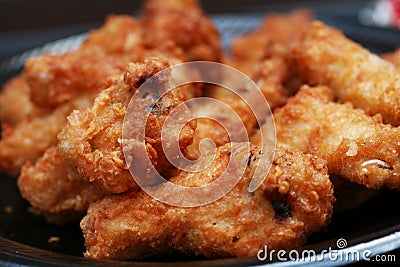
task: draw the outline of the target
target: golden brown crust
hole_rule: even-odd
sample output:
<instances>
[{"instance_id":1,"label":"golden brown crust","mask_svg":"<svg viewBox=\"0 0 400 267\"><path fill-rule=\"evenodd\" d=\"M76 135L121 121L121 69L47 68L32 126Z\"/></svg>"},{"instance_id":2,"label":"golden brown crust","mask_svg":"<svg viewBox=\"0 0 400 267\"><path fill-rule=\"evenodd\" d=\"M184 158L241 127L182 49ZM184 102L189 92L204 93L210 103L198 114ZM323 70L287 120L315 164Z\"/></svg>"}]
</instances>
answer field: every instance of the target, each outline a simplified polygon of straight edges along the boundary
<instances>
[{"instance_id":1,"label":"golden brown crust","mask_svg":"<svg viewBox=\"0 0 400 267\"><path fill-rule=\"evenodd\" d=\"M94 95L84 95L74 101L60 106L47 114L42 114L32 117L28 116L13 127L10 128L2 133L2 138L0 141L0 171L9 173L15 177L19 172L21 167L28 161L34 162L43 154L45 150L51 146L56 145L57 141L57 135L65 125L66 121L66 117L74 109L87 107L93 99Z\"/></svg>"},{"instance_id":2,"label":"golden brown crust","mask_svg":"<svg viewBox=\"0 0 400 267\"><path fill-rule=\"evenodd\" d=\"M346 38L340 31L327 26L320 22L312 22L303 39L294 50L294 56L296 60L296 64L300 77L308 83L312 85L322 84L330 86L334 91L335 95L343 102L351 102L355 107L364 109L368 115L381 114L385 123L389 123L395 126L400 125L400 71L390 63L373 54L354 42Z\"/></svg>"},{"instance_id":3,"label":"golden brown crust","mask_svg":"<svg viewBox=\"0 0 400 267\"><path fill-rule=\"evenodd\" d=\"M258 62L264 59L272 57L282 57L286 59L291 52L291 46L299 40L311 21L311 13L307 10L298 10L284 14L280 14L272 13L267 15L264 20L256 30L233 40L231 46L231 50L234 57L243 61Z\"/></svg>"},{"instance_id":4,"label":"golden brown crust","mask_svg":"<svg viewBox=\"0 0 400 267\"><path fill-rule=\"evenodd\" d=\"M211 19L206 16L200 8L197 0L174 0L170 1L154 0L150 0L145 3L143 14L142 13L141 22L145 30L143 33L143 41L146 47L151 48L158 47L167 40L172 40L174 44L182 49L186 56L187 61L203 60L212 61L220 61L222 54L219 34Z\"/></svg>"},{"instance_id":5,"label":"golden brown crust","mask_svg":"<svg viewBox=\"0 0 400 267\"><path fill-rule=\"evenodd\" d=\"M333 102L333 92L327 87L323 86L313 87L303 86L297 94L283 107L274 111L274 117L276 129L277 142L283 144L289 149L296 149L317 155L328 161L329 173L342 176L350 181L359 183L371 188L380 188L385 186L391 188L400 188L399 165L398 158L400 154L400 144L398 140L400 133L400 129L387 125L382 124L379 116L373 117L367 116L363 110L355 109L349 104L341 104ZM265 138L269 138L266 133Z\"/></svg>"},{"instance_id":6,"label":"golden brown crust","mask_svg":"<svg viewBox=\"0 0 400 267\"><path fill-rule=\"evenodd\" d=\"M297 152L288 152L278 149L271 171L259 189L254 193L248 193L248 186L253 172L259 161L256 155L261 151L253 146L249 155L254 157L241 180L228 194L216 201L207 205L191 208L184 208L165 205L152 198L143 192L112 196L91 205L87 215L81 223L87 249L85 256L93 258L114 259L134 259L164 255L172 251L177 250L189 255L203 255L207 257L253 256L265 245L270 249L290 249L303 243L309 234L322 228L330 221L334 198L332 185L328 177L325 162L314 157ZM198 173L182 173L171 179L174 183L186 186L197 186L209 183L221 174L229 160L231 144L219 148L214 162L205 170ZM278 202L288 206L290 211L281 213L275 210L272 201L276 206ZM176 193L163 191L167 195Z\"/></svg>"},{"instance_id":7,"label":"golden brown crust","mask_svg":"<svg viewBox=\"0 0 400 267\"><path fill-rule=\"evenodd\" d=\"M270 106L271 110L276 108L285 104L289 95L289 91L285 88L284 83L288 81L291 76L291 74L288 66L282 58L275 58L267 59L260 62L258 69L253 78L259 87L265 98Z\"/></svg>"},{"instance_id":8,"label":"golden brown crust","mask_svg":"<svg viewBox=\"0 0 400 267\"><path fill-rule=\"evenodd\" d=\"M56 147L52 147L47 149L43 156L33 165L28 161L21 170L21 173L18 179L18 186L21 194L35 209L37 214L43 214L52 221L58 218L57 224L68 222L71 217L75 219L83 216L87 210L90 203L103 198L106 194L103 190L81 178L72 168L65 164Z\"/></svg>"},{"instance_id":9,"label":"golden brown crust","mask_svg":"<svg viewBox=\"0 0 400 267\"><path fill-rule=\"evenodd\" d=\"M138 22L130 16L110 16L104 25L100 29L92 31L81 47L74 51L60 55L55 55L45 54L39 57L33 58L27 61L25 67L25 71L27 75L27 80L31 89L31 100L38 105L54 107L72 100L78 96L83 92L88 91L96 92L104 87L107 78L112 75L122 73L125 67L128 62L135 59L135 55L141 53L135 52L135 48L140 51L140 30Z\"/></svg>"},{"instance_id":10,"label":"golden brown crust","mask_svg":"<svg viewBox=\"0 0 400 267\"><path fill-rule=\"evenodd\" d=\"M311 21L311 13L306 10L297 10L292 12L281 14L268 14L260 25L256 29L249 33L234 39L231 44L232 57L224 59L227 63L244 72L255 81L262 91L272 110L273 109L286 103L288 95L297 90L299 86L297 75L293 67L292 48L300 39Z\"/></svg>"},{"instance_id":11,"label":"golden brown crust","mask_svg":"<svg viewBox=\"0 0 400 267\"><path fill-rule=\"evenodd\" d=\"M44 110L32 104L30 100L30 89L26 81L26 76L23 72L17 76L12 78L4 84L1 90L0 97L0 121L9 125L14 126L20 122L28 116L33 116L37 114L44 113L48 112L48 110Z\"/></svg>"}]
</instances>

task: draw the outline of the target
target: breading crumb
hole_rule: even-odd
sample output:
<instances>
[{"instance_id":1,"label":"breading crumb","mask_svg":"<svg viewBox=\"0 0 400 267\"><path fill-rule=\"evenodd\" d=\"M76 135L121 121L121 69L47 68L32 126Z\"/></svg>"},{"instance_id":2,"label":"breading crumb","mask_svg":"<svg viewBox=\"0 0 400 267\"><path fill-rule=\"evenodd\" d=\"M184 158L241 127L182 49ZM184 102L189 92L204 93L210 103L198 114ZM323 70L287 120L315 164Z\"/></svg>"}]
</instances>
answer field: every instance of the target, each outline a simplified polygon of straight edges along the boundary
<instances>
[{"instance_id":1,"label":"breading crumb","mask_svg":"<svg viewBox=\"0 0 400 267\"><path fill-rule=\"evenodd\" d=\"M48 243L55 243L60 241L60 238L55 236L53 236L48 239Z\"/></svg>"}]
</instances>

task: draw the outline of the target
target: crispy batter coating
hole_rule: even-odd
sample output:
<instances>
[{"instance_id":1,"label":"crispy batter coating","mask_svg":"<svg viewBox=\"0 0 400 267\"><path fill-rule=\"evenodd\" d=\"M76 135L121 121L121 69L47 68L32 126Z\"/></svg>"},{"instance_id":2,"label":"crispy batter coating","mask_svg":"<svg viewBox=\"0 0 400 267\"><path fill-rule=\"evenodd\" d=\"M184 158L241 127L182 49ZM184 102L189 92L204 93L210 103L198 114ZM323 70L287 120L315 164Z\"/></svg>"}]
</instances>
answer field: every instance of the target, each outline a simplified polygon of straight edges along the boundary
<instances>
[{"instance_id":1,"label":"crispy batter coating","mask_svg":"<svg viewBox=\"0 0 400 267\"><path fill-rule=\"evenodd\" d=\"M386 60L398 67L400 67L400 48L399 48L395 50L395 51L383 54L381 57Z\"/></svg>"},{"instance_id":2,"label":"crispy batter coating","mask_svg":"<svg viewBox=\"0 0 400 267\"><path fill-rule=\"evenodd\" d=\"M355 107L364 109L370 115L381 114L385 123L389 123L395 126L400 125L400 71L388 62L373 54L362 47L358 44L346 38L340 31L327 26L320 22L312 22L303 39L294 50L294 56L296 59L296 64L301 78L311 85L322 84L330 86L334 91L336 96L343 102L351 102Z\"/></svg>"},{"instance_id":3,"label":"crispy batter coating","mask_svg":"<svg viewBox=\"0 0 400 267\"><path fill-rule=\"evenodd\" d=\"M327 174L325 162L315 157L297 152L287 152L278 148L271 171L262 184L254 193L248 193L248 186L257 164L263 164L258 156L260 149L252 147L248 156L252 158L242 178L230 192L216 201L204 206L187 208L166 205L152 198L143 191L108 197L91 205L86 216L80 223L85 237L86 257L108 259L136 259L154 256L162 256L172 251L177 250L189 255L203 255L210 258L237 256L255 256L259 249L267 245L269 249L290 249L303 243L308 235L325 227L330 220L334 201L332 185ZM231 143L219 148L214 162L204 170L197 173L189 173L183 172L170 180L177 184L190 187L205 185L218 178L224 170L230 158ZM162 191L167 196L177 193ZM157 189L163 191L163 184Z\"/></svg>"},{"instance_id":4,"label":"crispy batter coating","mask_svg":"<svg viewBox=\"0 0 400 267\"><path fill-rule=\"evenodd\" d=\"M170 1L156 0L148 0L145 5L141 20L144 29L143 36L143 41L146 47L153 48L158 47L167 40L171 40L179 47L183 49L188 61L197 60L219 61L222 55L222 51L220 41L220 36L211 19L206 16L200 8L197 0L174 0Z\"/></svg>"},{"instance_id":5,"label":"crispy batter coating","mask_svg":"<svg viewBox=\"0 0 400 267\"><path fill-rule=\"evenodd\" d=\"M106 192L84 180L69 166L65 164L56 147L55 146L46 150L44 154L34 165L28 162L22 167L18 182L18 186L21 194L35 209L36 213L45 215L51 221L59 224L67 222L72 219L80 219L85 213L90 203L106 196Z\"/></svg>"},{"instance_id":6,"label":"crispy batter coating","mask_svg":"<svg viewBox=\"0 0 400 267\"><path fill-rule=\"evenodd\" d=\"M28 161L34 162L43 154L45 150L51 146L56 145L57 141L57 135L65 125L67 115L71 113L71 110L88 107L94 97L93 95L84 95L70 103L67 103L58 107L48 114L43 114L31 117L27 117L15 126L9 127L4 131L4 128L0 142L0 172L6 172L15 177L19 172L21 167Z\"/></svg>"},{"instance_id":7,"label":"crispy batter coating","mask_svg":"<svg viewBox=\"0 0 400 267\"><path fill-rule=\"evenodd\" d=\"M400 189L400 164L398 160L400 152L399 138L400 134L400 128L395 128L389 125L384 125L380 116L370 117L361 109L354 109L350 103L342 104L333 102L333 94L330 88L323 86L313 87L303 86L297 94L283 107L274 112L277 142L284 145L289 149L296 149L319 156L328 162L329 173L341 176L352 182L362 184L370 188L379 188L384 187ZM262 138L270 138L267 132Z\"/></svg>"},{"instance_id":8,"label":"crispy batter coating","mask_svg":"<svg viewBox=\"0 0 400 267\"><path fill-rule=\"evenodd\" d=\"M291 74L288 66L282 58L272 58L264 60L260 63L256 73L253 79L256 82L268 103L271 109L274 109L285 104L289 95L289 91L285 88L284 84L289 78Z\"/></svg>"},{"instance_id":9,"label":"crispy batter coating","mask_svg":"<svg viewBox=\"0 0 400 267\"><path fill-rule=\"evenodd\" d=\"M61 55L54 55L46 54L39 57L28 60L25 66L31 91L31 98L34 103L41 106L55 107L68 102L79 96L82 92L89 91L95 92L103 88L107 78L111 75L123 72L123 67L110 57L103 54L103 52L99 52L95 56L90 54L80 53L69 53Z\"/></svg>"},{"instance_id":10,"label":"crispy batter coating","mask_svg":"<svg viewBox=\"0 0 400 267\"><path fill-rule=\"evenodd\" d=\"M74 112L68 119L67 125L59 135L59 147L62 155L68 163L77 168L80 175L89 181L93 182L108 191L118 193L138 188L130 174L123 155L122 140L123 121L130 101L133 95L143 82L159 71L171 66L168 62L163 60L153 59L140 63L130 64L124 76L117 76L112 80L110 87L101 92L95 100L93 106L86 110ZM146 141L147 151L153 163L159 172L167 171L171 167L164 155L161 144L161 132L163 124L171 109L182 103L185 97L184 91L174 90L162 97L157 111L150 113L146 127ZM180 137L179 144L184 148L191 142L196 123L192 121L185 126Z\"/></svg>"},{"instance_id":11,"label":"crispy batter coating","mask_svg":"<svg viewBox=\"0 0 400 267\"><path fill-rule=\"evenodd\" d=\"M300 39L302 35L307 28L311 20L311 13L306 10L298 10L284 14L269 14L257 29L243 36L241 36L233 40L231 46L231 50L234 57L240 60L254 62L258 62L265 58L276 57L282 57L286 58L291 52L291 46Z\"/></svg>"},{"instance_id":12,"label":"crispy batter coating","mask_svg":"<svg viewBox=\"0 0 400 267\"><path fill-rule=\"evenodd\" d=\"M79 49L82 50L99 50L112 55L114 54L119 55L133 52L142 45L141 35L143 30L138 20L131 16L125 15L112 15L108 16L104 25L98 29L92 30L87 38Z\"/></svg>"},{"instance_id":13,"label":"crispy batter coating","mask_svg":"<svg viewBox=\"0 0 400 267\"><path fill-rule=\"evenodd\" d=\"M245 73L255 81L262 91L271 108L272 109L285 104L288 96L298 90L299 84L297 75L293 67L292 48L301 38L311 21L311 13L307 10L298 10L283 14L271 14L267 15L262 23L253 31L245 35L234 39L231 44L232 58L226 59L227 63L237 68Z\"/></svg>"}]
</instances>

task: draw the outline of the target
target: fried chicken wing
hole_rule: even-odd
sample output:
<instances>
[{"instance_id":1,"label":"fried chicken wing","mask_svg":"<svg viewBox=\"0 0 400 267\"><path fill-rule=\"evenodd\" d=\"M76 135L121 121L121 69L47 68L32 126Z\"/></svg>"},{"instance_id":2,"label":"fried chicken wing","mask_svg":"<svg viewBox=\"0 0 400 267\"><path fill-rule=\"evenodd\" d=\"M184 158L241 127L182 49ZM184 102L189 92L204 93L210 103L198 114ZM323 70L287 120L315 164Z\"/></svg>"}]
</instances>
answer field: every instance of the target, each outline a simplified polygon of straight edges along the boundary
<instances>
[{"instance_id":1,"label":"fried chicken wing","mask_svg":"<svg viewBox=\"0 0 400 267\"><path fill-rule=\"evenodd\" d=\"M178 47L182 48L185 53L187 61L198 60L219 61L222 55L222 51L220 41L220 36L211 19L206 16L200 8L197 0L174 0L170 1L154 0L148 0L145 5L141 19L142 25L145 30L143 34L143 41L146 47L153 48L158 47L167 40L172 40Z\"/></svg>"},{"instance_id":2,"label":"fried chicken wing","mask_svg":"<svg viewBox=\"0 0 400 267\"><path fill-rule=\"evenodd\" d=\"M300 77L311 85L322 84L330 86L334 91L336 96L343 102L351 102L355 107L364 109L370 115L381 114L385 123L389 123L397 127L400 123L400 71L393 65L368 51L356 43L346 38L340 31L327 26L320 22L312 22L303 39L294 50L294 55L299 73Z\"/></svg>"},{"instance_id":3,"label":"fried chicken wing","mask_svg":"<svg viewBox=\"0 0 400 267\"><path fill-rule=\"evenodd\" d=\"M329 173L341 176L352 182L362 184L370 188L379 188L384 187L400 189L400 165L398 160L400 153L400 143L398 142L400 134L400 128L395 128L389 125L384 125L380 116L370 117L361 109L354 109L350 103L342 104L333 102L333 94L330 88L323 86L313 87L303 86L295 97L290 99L286 105L274 112L274 118L276 129L277 144L283 144L288 149L295 149L319 156L327 161ZM262 138L271 138L266 131ZM268 119L266 125L271 122L272 118Z\"/></svg>"},{"instance_id":4,"label":"fried chicken wing","mask_svg":"<svg viewBox=\"0 0 400 267\"><path fill-rule=\"evenodd\" d=\"M167 205L152 198L143 191L108 197L91 205L86 216L80 223L85 237L86 257L108 259L138 259L153 256L163 256L175 250L191 255L202 255L210 258L236 256L254 256L265 244L270 249L290 249L303 243L308 235L325 227L330 220L334 201L332 185L327 174L325 162L315 157L297 152L288 152L278 149L270 172L260 187L253 193L248 192L248 186L257 165L265 163L258 156L261 150L252 146L250 151L246 151L246 157L252 158L242 178L230 192L218 200L207 205L187 208ZM200 172L183 172L169 180L176 184L188 187L195 187L205 185L217 179L222 173L230 160L231 148L239 144L232 143L219 148L212 164ZM164 190L161 184L158 189L168 196L175 197L177 193Z\"/></svg>"},{"instance_id":5,"label":"fried chicken wing","mask_svg":"<svg viewBox=\"0 0 400 267\"><path fill-rule=\"evenodd\" d=\"M123 155L122 136L123 124L129 102L136 91L144 81L156 73L170 66L168 61L153 59L140 63L130 64L125 75L115 77L109 87L99 94L95 100L93 106L84 111L77 111L68 117L68 123L59 136L59 147L62 155L71 165L76 167L80 175L89 181L94 182L109 192L119 193L138 188L129 171ZM158 110L150 114L146 128L146 139L147 151L153 163L159 172L167 171L171 167L164 156L161 144L161 132L163 124L170 111L184 100L184 94L178 90L173 90L163 97L157 106ZM185 147L191 142L196 122L192 121L185 126L180 137L179 144ZM142 101L147 101L146 95Z\"/></svg>"},{"instance_id":6,"label":"fried chicken wing","mask_svg":"<svg viewBox=\"0 0 400 267\"><path fill-rule=\"evenodd\" d=\"M45 151L44 155L38 159L34 165L28 162L22 168L21 173L18 179L18 186L21 194L34 208L36 213L45 215L50 222L54 222L61 224L81 218L85 214L90 203L103 198L107 193L103 190L81 178L71 167L65 164L56 147L54 146Z\"/></svg>"},{"instance_id":7,"label":"fried chicken wing","mask_svg":"<svg viewBox=\"0 0 400 267\"><path fill-rule=\"evenodd\" d=\"M74 101L60 106L48 114L39 115L32 117L27 117L16 125L2 132L2 137L0 141L0 171L8 173L15 176L19 173L20 169L25 163L27 161L35 162L44 152L48 148L57 144L57 136L66 123L66 118L74 109L85 108L90 104L94 96L92 95L84 95Z\"/></svg>"}]
</instances>

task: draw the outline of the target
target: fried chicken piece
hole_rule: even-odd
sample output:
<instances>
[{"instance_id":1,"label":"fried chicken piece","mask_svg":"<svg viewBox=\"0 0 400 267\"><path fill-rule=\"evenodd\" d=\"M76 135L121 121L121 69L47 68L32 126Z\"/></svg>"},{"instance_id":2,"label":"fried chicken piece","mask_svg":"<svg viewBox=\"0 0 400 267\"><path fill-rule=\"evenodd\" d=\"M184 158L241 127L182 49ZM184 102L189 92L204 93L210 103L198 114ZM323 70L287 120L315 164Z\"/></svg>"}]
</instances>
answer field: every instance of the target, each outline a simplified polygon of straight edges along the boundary
<instances>
[{"instance_id":1,"label":"fried chicken piece","mask_svg":"<svg viewBox=\"0 0 400 267\"><path fill-rule=\"evenodd\" d=\"M397 127L400 123L400 71L391 64L368 51L356 43L346 38L340 31L327 26L320 22L312 22L303 39L294 50L294 55L299 73L301 78L311 85L322 84L330 86L334 91L336 96L343 102L349 101L357 108L362 108L370 115L381 114L385 123L389 123Z\"/></svg>"},{"instance_id":2,"label":"fried chicken piece","mask_svg":"<svg viewBox=\"0 0 400 267\"><path fill-rule=\"evenodd\" d=\"M141 20L144 29L143 34L143 41L146 47L150 48L154 48L158 47L167 40L172 40L178 47L182 48L185 53L187 61L203 60L210 61L219 61L222 55L222 51L220 41L220 36L211 19L206 16L200 8L197 0L174 0L170 1L154 0L148 0L145 5Z\"/></svg>"},{"instance_id":3,"label":"fried chicken piece","mask_svg":"<svg viewBox=\"0 0 400 267\"><path fill-rule=\"evenodd\" d=\"M176 250L189 255L202 255L208 258L238 256L254 256L265 244L270 249L289 249L301 245L311 233L323 229L329 222L332 214L333 190L324 161L310 155L278 149L270 172L260 187L253 194L248 191L249 183L258 164L265 164L259 157L260 149L252 146L250 151L240 151L251 159L243 176L233 189L223 197L209 204L196 207L182 207L166 205L149 196L143 191L111 196L92 204L81 223L87 250L85 257L104 259L137 259L155 256L162 256ZM231 148L242 144L232 143L219 148L212 164L200 172L183 172L169 181L187 187L196 187L205 185L219 178L230 160ZM175 198L179 192L164 191L164 184L157 189L165 196Z\"/></svg>"},{"instance_id":4,"label":"fried chicken piece","mask_svg":"<svg viewBox=\"0 0 400 267\"><path fill-rule=\"evenodd\" d=\"M57 141L57 134L59 133L66 123L66 117L75 109L88 107L94 97L93 95L84 95L74 101L60 106L48 114L39 115L32 117L27 117L23 120L13 127L8 127L5 131L3 130L0 142L0 172L5 172L15 177L19 172L21 167L28 161L35 162L44 152L48 147L56 145Z\"/></svg>"},{"instance_id":5,"label":"fried chicken piece","mask_svg":"<svg viewBox=\"0 0 400 267\"><path fill-rule=\"evenodd\" d=\"M384 55L381 55L382 58L388 61L394 65L398 67L400 67L400 48L399 48L395 50L395 51L383 54Z\"/></svg>"},{"instance_id":6,"label":"fried chicken piece","mask_svg":"<svg viewBox=\"0 0 400 267\"><path fill-rule=\"evenodd\" d=\"M122 73L127 63L135 58L136 54L140 53L141 42L141 33L138 22L133 18L129 16L110 16L105 23L100 29L92 31L86 41L77 50L60 55L54 55L46 54L28 60L25 65L25 69L28 83L31 89L31 100L38 105L54 107L72 100L78 96L83 92L88 91L95 92L104 87L107 78L112 75Z\"/></svg>"},{"instance_id":7,"label":"fried chicken piece","mask_svg":"<svg viewBox=\"0 0 400 267\"><path fill-rule=\"evenodd\" d=\"M122 135L124 119L130 101L135 92L145 81L158 72L170 66L167 60L150 59L140 63L130 64L125 74L113 78L110 87L101 92L95 100L93 106L86 110L74 112L68 119L67 125L59 135L59 147L62 155L66 161L77 169L80 175L87 180L96 184L108 191L118 193L138 188L130 173L124 158L122 143ZM161 145L161 132L163 124L170 111L185 100L185 90L172 90L163 97L154 110L150 112L146 126L146 145L149 156L159 172L166 172L172 168L165 157ZM183 127L179 142L183 149L191 142L196 123L192 121ZM152 95L143 95L143 104L151 100Z\"/></svg>"},{"instance_id":8,"label":"fried chicken piece","mask_svg":"<svg viewBox=\"0 0 400 267\"><path fill-rule=\"evenodd\" d=\"M231 50L234 57L241 61L255 62L259 62L264 59L272 57L281 57L286 58L291 52L291 46L300 39L302 35L307 28L311 20L311 13L306 10L298 10L284 14L269 14L257 29L243 36L241 36L233 40L231 46Z\"/></svg>"},{"instance_id":9,"label":"fried chicken piece","mask_svg":"<svg viewBox=\"0 0 400 267\"><path fill-rule=\"evenodd\" d=\"M28 116L32 116L39 113L44 113L48 110L45 111L33 105L30 100L29 92L29 88L26 82L26 78L24 73L22 73L17 76L11 79L5 83L0 93L0 121L10 126L14 126L20 122Z\"/></svg>"},{"instance_id":10,"label":"fried chicken piece","mask_svg":"<svg viewBox=\"0 0 400 267\"><path fill-rule=\"evenodd\" d=\"M46 150L43 156L37 160L35 164L28 162L23 166L18 181L18 185L21 195L35 208L35 213L44 215L50 222L54 222L58 224L63 224L83 217L88 208L89 204L106 196L106 192L103 190L81 178L72 168L65 164L59 153L55 146Z\"/></svg>"},{"instance_id":11,"label":"fried chicken piece","mask_svg":"<svg viewBox=\"0 0 400 267\"><path fill-rule=\"evenodd\" d=\"M342 104L333 102L334 97L331 89L324 86L313 87L303 86L297 94L282 108L275 110L274 115L277 143L282 144L288 149L296 149L319 156L327 161L329 173L340 176L350 181L364 185L369 188L379 188L384 187L400 189L400 164L398 160L400 152L400 145L399 141L400 129L387 125L382 124L381 116L369 117L362 109L354 109L350 103ZM271 137L267 132L263 133L263 139L268 141ZM267 120L266 126L270 126L272 122L272 117Z\"/></svg>"}]
</instances>

